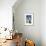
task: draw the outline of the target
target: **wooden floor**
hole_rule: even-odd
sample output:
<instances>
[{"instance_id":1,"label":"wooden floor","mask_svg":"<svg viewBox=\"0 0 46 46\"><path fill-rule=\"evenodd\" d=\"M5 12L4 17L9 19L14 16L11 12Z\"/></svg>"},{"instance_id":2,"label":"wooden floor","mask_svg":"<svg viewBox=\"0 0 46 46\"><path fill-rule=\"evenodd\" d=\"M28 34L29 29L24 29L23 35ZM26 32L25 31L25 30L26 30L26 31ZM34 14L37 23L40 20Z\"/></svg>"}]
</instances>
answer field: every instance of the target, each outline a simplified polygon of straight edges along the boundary
<instances>
[{"instance_id":1,"label":"wooden floor","mask_svg":"<svg viewBox=\"0 0 46 46\"><path fill-rule=\"evenodd\" d=\"M11 40L6 40L6 42L2 43L0 46L16 46L15 41L15 39Z\"/></svg>"}]
</instances>

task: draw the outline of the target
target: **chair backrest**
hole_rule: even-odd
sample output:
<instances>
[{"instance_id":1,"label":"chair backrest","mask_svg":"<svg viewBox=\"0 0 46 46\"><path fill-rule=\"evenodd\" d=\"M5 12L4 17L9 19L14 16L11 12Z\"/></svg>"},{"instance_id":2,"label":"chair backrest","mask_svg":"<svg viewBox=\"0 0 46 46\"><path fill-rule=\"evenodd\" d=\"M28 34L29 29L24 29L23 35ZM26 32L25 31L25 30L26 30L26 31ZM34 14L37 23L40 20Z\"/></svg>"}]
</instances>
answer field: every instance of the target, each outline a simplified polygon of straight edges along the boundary
<instances>
[{"instance_id":1,"label":"chair backrest","mask_svg":"<svg viewBox=\"0 0 46 46\"><path fill-rule=\"evenodd\" d=\"M15 33L16 45L17 46L21 46L22 42L23 37L22 39L22 33Z\"/></svg>"}]
</instances>

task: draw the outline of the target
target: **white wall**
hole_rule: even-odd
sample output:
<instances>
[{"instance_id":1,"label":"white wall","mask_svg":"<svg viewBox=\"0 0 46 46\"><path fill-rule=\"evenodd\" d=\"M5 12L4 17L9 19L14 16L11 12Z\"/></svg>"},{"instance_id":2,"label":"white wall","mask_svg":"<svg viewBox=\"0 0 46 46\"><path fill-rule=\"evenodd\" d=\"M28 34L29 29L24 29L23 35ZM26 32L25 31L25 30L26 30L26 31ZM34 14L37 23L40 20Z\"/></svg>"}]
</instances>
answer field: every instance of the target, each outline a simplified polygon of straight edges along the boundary
<instances>
[{"instance_id":1,"label":"white wall","mask_svg":"<svg viewBox=\"0 0 46 46\"><path fill-rule=\"evenodd\" d=\"M19 32L22 32L24 35L25 38L27 37L28 39L34 39L35 42L36 42L37 46L40 46L40 44L42 42L42 46L46 46L46 36L45 36L46 35L46 0L41 0L41 5L40 5L40 0L25 0L24 3L21 3L21 5L17 7L15 14L16 16L15 16L15 25L16 25L16 27ZM11 29L12 28L12 6L13 6L13 4L16 2L16 0L0 0L0 26L7 27ZM33 11L34 12L34 25L33 26L24 26L24 14L26 9L28 9L29 11ZM40 41L40 38L41 38L41 41ZM27 34L29 35L27 36ZM40 35L42 36L40 37ZM27 2L25 3L25 2ZM40 8L41 7L41 9ZM40 15L40 14L42 14ZM40 19L40 21L39 20ZM39 22L41 22L39 23ZM40 33L40 32L42 32ZM40 26L39 26L40 25Z\"/></svg>"},{"instance_id":2,"label":"white wall","mask_svg":"<svg viewBox=\"0 0 46 46\"><path fill-rule=\"evenodd\" d=\"M41 3L41 14L40 19L41 31L41 36L42 46L46 46L46 0L42 0Z\"/></svg>"},{"instance_id":3,"label":"white wall","mask_svg":"<svg viewBox=\"0 0 46 46\"><path fill-rule=\"evenodd\" d=\"M19 6L18 4L18 6L15 10L14 8L15 12L14 11L15 19L15 28L19 31L17 32L22 32L24 34L24 38L28 37L26 38L31 39L35 41L36 46L41 46L41 39L40 35L41 37L40 30L40 22L39 18L40 20L41 10L41 1L39 0L23 0L22 4L21 2ZM32 26L25 26L24 23L24 15L26 12L27 11L31 11L35 14L33 15L34 17L34 21L33 19L34 23Z\"/></svg>"},{"instance_id":4,"label":"white wall","mask_svg":"<svg viewBox=\"0 0 46 46\"><path fill-rule=\"evenodd\" d=\"M10 29L12 28L12 8L13 4L17 1L15 0L0 0L0 27L6 27Z\"/></svg>"}]
</instances>

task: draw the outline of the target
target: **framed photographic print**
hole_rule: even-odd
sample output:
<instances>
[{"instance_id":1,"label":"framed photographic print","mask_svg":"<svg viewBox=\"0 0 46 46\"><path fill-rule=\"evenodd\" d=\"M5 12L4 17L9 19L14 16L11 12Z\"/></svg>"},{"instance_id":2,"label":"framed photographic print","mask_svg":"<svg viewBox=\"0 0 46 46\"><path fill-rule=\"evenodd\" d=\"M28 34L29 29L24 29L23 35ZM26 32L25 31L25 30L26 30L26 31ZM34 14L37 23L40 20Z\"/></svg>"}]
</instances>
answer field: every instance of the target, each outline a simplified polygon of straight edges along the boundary
<instances>
[{"instance_id":1,"label":"framed photographic print","mask_svg":"<svg viewBox=\"0 0 46 46\"><path fill-rule=\"evenodd\" d=\"M25 25L33 25L33 14L26 14L24 15L25 17L24 21L25 19Z\"/></svg>"}]
</instances>

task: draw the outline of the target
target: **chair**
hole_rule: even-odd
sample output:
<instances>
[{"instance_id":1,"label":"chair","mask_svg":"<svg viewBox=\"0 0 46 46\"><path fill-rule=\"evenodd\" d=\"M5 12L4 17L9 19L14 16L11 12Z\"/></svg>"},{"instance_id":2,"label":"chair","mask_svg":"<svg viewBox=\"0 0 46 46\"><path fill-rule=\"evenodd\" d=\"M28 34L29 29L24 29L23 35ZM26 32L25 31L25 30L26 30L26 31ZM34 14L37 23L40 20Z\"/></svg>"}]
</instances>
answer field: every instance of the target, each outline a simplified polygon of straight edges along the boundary
<instances>
[{"instance_id":1,"label":"chair","mask_svg":"<svg viewBox=\"0 0 46 46\"><path fill-rule=\"evenodd\" d=\"M25 46L35 46L35 43L31 40L26 40L25 42Z\"/></svg>"},{"instance_id":2,"label":"chair","mask_svg":"<svg viewBox=\"0 0 46 46\"><path fill-rule=\"evenodd\" d=\"M22 46L22 33L15 33L15 36L13 38L15 39L16 45L17 46Z\"/></svg>"}]
</instances>

